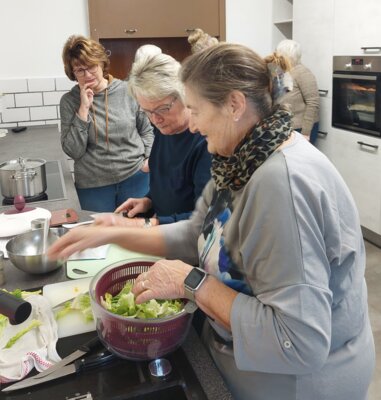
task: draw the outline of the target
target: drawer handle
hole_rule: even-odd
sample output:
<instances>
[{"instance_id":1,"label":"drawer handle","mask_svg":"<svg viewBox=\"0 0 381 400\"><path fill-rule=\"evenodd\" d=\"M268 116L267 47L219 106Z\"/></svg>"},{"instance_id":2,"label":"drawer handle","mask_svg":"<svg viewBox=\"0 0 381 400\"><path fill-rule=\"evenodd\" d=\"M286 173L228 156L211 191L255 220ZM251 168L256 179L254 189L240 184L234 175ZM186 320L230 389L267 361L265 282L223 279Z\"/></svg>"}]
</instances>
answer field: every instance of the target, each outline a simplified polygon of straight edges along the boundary
<instances>
[{"instance_id":1,"label":"drawer handle","mask_svg":"<svg viewBox=\"0 0 381 400\"><path fill-rule=\"evenodd\" d=\"M133 34L137 32L137 29L133 28L134 29L125 29L124 32L128 34Z\"/></svg>"},{"instance_id":2,"label":"drawer handle","mask_svg":"<svg viewBox=\"0 0 381 400\"><path fill-rule=\"evenodd\" d=\"M197 28L187 28L186 27L185 32L190 33L194 32L196 29Z\"/></svg>"},{"instance_id":3,"label":"drawer handle","mask_svg":"<svg viewBox=\"0 0 381 400\"><path fill-rule=\"evenodd\" d=\"M377 47L377 46L375 47L362 47L360 48L364 51L371 50L376 50L381 51L381 47Z\"/></svg>"},{"instance_id":4,"label":"drawer handle","mask_svg":"<svg viewBox=\"0 0 381 400\"><path fill-rule=\"evenodd\" d=\"M323 136L327 136L328 134L328 132L320 131L318 131L318 134Z\"/></svg>"},{"instance_id":5,"label":"drawer handle","mask_svg":"<svg viewBox=\"0 0 381 400\"><path fill-rule=\"evenodd\" d=\"M318 89L319 95L327 96L329 91L327 90Z\"/></svg>"},{"instance_id":6,"label":"drawer handle","mask_svg":"<svg viewBox=\"0 0 381 400\"><path fill-rule=\"evenodd\" d=\"M377 150L379 146L378 145L374 145L366 143L361 141L357 141L357 143L361 146L365 146L370 147L376 150Z\"/></svg>"}]
</instances>

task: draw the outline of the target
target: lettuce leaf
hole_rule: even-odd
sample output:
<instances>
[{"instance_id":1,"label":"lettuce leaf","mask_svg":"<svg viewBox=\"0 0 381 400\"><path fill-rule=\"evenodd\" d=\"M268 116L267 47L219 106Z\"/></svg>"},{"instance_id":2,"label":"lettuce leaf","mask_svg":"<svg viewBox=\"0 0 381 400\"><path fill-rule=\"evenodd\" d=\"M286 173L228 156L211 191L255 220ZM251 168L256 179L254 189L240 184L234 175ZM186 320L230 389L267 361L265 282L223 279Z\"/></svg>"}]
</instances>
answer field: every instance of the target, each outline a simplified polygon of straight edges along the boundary
<instances>
[{"instance_id":1,"label":"lettuce leaf","mask_svg":"<svg viewBox=\"0 0 381 400\"><path fill-rule=\"evenodd\" d=\"M20 338L33 329L38 327L42 324L41 321L37 320L32 320L29 326L24 329L20 331L15 335L11 338L10 338L4 348L7 349L11 348Z\"/></svg>"},{"instance_id":2,"label":"lettuce leaf","mask_svg":"<svg viewBox=\"0 0 381 400\"><path fill-rule=\"evenodd\" d=\"M94 321L93 315L91 307L90 295L87 293L79 293L72 301L68 301L62 305L62 306L55 314L56 321L68 314L74 311L80 311L84 317L86 322Z\"/></svg>"},{"instance_id":3,"label":"lettuce leaf","mask_svg":"<svg viewBox=\"0 0 381 400\"><path fill-rule=\"evenodd\" d=\"M109 293L105 293L104 297L101 297L101 304L104 308L113 313L119 315L131 318L147 319L148 318L161 318L176 314L182 310L184 306L183 302L177 299L173 300L158 300L152 299L147 302L140 304L135 304L135 298L131 290L133 285L133 282L127 282L121 291L117 295L113 296Z\"/></svg>"}]
</instances>

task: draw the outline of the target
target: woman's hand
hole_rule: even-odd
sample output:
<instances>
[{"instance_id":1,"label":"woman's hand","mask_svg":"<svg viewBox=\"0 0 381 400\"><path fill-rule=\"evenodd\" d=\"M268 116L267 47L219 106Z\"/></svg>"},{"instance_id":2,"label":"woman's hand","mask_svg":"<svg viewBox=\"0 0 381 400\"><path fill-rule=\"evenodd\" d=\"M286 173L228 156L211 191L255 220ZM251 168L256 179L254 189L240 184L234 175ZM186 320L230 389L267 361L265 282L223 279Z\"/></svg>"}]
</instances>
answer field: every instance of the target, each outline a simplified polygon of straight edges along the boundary
<instances>
[{"instance_id":1,"label":"woman's hand","mask_svg":"<svg viewBox=\"0 0 381 400\"><path fill-rule=\"evenodd\" d=\"M120 205L115 211L117 213L123 212L123 211L127 212L128 217L131 218L135 217L136 215L140 213L144 213L150 210L152 206L152 202L150 198L145 197L143 198L130 198Z\"/></svg>"},{"instance_id":2,"label":"woman's hand","mask_svg":"<svg viewBox=\"0 0 381 400\"><path fill-rule=\"evenodd\" d=\"M146 158L144 161L144 163L141 169L142 172L149 173L149 165L148 160L150 159Z\"/></svg>"},{"instance_id":3,"label":"woman's hand","mask_svg":"<svg viewBox=\"0 0 381 400\"><path fill-rule=\"evenodd\" d=\"M80 106L78 112L79 117L86 122L88 118L88 113L90 108L93 103L94 94L93 90L89 87L89 84L85 84L83 85L79 85L80 89Z\"/></svg>"},{"instance_id":4,"label":"woman's hand","mask_svg":"<svg viewBox=\"0 0 381 400\"><path fill-rule=\"evenodd\" d=\"M48 249L47 254L48 258L53 259L66 259L75 252L90 248L94 248L111 242L106 230L103 226L81 226L70 230L70 231L54 242L52 246Z\"/></svg>"},{"instance_id":5,"label":"woman's hand","mask_svg":"<svg viewBox=\"0 0 381 400\"><path fill-rule=\"evenodd\" d=\"M164 259L156 262L148 271L141 274L137 277L132 290L136 298L136 303L142 303L152 299L171 299L184 298L184 280L193 267L179 260L168 260Z\"/></svg>"},{"instance_id":6,"label":"woman's hand","mask_svg":"<svg viewBox=\"0 0 381 400\"><path fill-rule=\"evenodd\" d=\"M145 226L145 218L127 218L117 214L112 214L108 214L100 215L94 218L94 225L109 226L132 227L137 227L141 228ZM159 225L159 221L155 218L150 219L152 226Z\"/></svg>"}]
</instances>

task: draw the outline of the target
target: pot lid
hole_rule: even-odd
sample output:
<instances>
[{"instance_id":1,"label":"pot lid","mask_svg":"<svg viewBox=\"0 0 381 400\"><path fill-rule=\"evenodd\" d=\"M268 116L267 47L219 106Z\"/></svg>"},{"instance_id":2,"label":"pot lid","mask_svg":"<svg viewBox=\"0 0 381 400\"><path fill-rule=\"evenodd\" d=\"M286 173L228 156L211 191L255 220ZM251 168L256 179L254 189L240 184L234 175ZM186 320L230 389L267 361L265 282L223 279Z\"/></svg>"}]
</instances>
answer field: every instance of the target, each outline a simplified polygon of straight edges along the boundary
<instances>
[{"instance_id":1,"label":"pot lid","mask_svg":"<svg viewBox=\"0 0 381 400\"><path fill-rule=\"evenodd\" d=\"M37 168L45 164L46 164L46 160L37 158L24 158L20 157L17 159L15 159L4 162L0 164L0 170L7 171L23 171L29 169Z\"/></svg>"},{"instance_id":2,"label":"pot lid","mask_svg":"<svg viewBox=\"0 0 381 400\"><path fill-rule=\"evenodd\" d=\"M0 237L14 236L31 230L31 221L38 218L51 218L51 212L45 209L36 207L24 212L19 213L7 214L4 212L0 214Z\"/></svg>"}]
</instances>

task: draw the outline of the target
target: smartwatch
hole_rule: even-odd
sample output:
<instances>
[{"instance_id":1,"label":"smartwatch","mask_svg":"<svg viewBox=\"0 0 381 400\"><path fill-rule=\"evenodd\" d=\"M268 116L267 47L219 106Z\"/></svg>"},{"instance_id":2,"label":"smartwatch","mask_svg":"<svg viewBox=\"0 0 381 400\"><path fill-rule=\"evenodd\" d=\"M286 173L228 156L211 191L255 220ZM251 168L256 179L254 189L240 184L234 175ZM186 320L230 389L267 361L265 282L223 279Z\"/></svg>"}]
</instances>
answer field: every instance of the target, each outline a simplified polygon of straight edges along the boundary
<instances>
[{"instance_id":1,"label":"smartwatch","mask_svg":"<svg viewBox=\"0 0 381 400\"><path fill-rule=\"evenodd\" d=\"M194 312L197 307L195 299L195 292L199 289L206 279L209 274L202 269L197 267L194 267L187 276L184 281L184 290L185 298L189 300L185 307L188 312Z\"/></svg>"},{"instance_id":2,"label":"smartwatch","mask_svg":"<svg viewBox=\"0 0 381 400\"><path fill-rule=\"evenodd\" d=\"M146 228L152 227L152 224L150 218L146 218L144 219L144 223L143 227Z\"/></svg>"}]
</instances>

